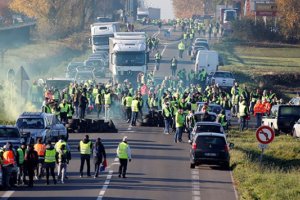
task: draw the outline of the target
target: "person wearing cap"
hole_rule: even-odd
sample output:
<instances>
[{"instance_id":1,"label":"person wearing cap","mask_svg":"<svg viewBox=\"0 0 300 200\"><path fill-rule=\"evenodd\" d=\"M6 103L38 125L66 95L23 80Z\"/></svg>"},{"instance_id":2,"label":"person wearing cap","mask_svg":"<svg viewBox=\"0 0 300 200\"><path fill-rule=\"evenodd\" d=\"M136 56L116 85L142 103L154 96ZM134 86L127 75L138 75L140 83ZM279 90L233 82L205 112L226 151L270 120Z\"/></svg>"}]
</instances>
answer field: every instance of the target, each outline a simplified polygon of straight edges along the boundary
<instances>
[{"instance_id":1,"label":"person wearing cap","mask_svg":"<svg viewBox=\"0 0 300 200\"><path fill-rule=\"evenodd\" d=\"M25 169L24 162L25 158L26 148L26 144L24 141L19 148L17 150L16 156L16 160L18 168L17 180L17 184L20 185L21 183L21 179L22 177L22 182L24 185L27 181L26 182Z\"/></svg>"},{"instance_id":2,"label":"person wearing cap","mask_svg":"<svg viewBox=\"0 0 300 200\"><path fill-rule=\"evenodd\" d=\"M101 138L97 138L96 142L93 149L93 154L95 169L95 173L94 178L97 178L100 170L100 166L102 162L103 165L106 159L106 153L105 148L101 140Z\"/></svg>"},{"instance_id":3,"label":"person wearing cap","mask_svg":"<svg viewBox=\"0 0 300 200\"><path fill-rule=\"evenodd\" d=\"M48 141L46 148L45 154L45 158L44 163L46 170L46 184L49 185L49 180L50 172L53 179L54 184L58 183L56 181L54 170L55 170L56 159L57 153L54 147L51 143L51 141Z\"/></svg>"},{"instance_id":4,"label":"person wearing cap","mask_svg":"<svg viewBox=\"0 0 300 200\"><path fill-rule=\"evenodd\" d=\"M3 172L3 184L5 188L9 188L11 187L10 182L10 178L15 162L15 156L13 151L13 147L11 142L8 142L5 147L6 147L4 152L3 155L3 162L2 166Z\"/></svg>"},{"instance_id":5,"label":"person wearing cap","mask_svg":"<svg viewBox=\"0 0 300 200\"><path fill-rule=\"evenodd\" d=\"M123 178L126 178L126 174L128 161L128 159L130 163L131 161L131 150L129 144L128 146L127 136L124 136L122 141L123 142L119 143L117 150L117 155L119 159L120 164L119 169L119 177L120 179L122 175Z\"/></svg>"},{"instance_id":6,"label":"person wearing cap","mask_svg":"<svg viewBox=\"0 0 300 200\"><path fill-rule=\"evenodd\" d=\"M92 142L89 140L89 136L87 135L86 134L84 139L80 141L78 148L78 149L80 153L81 162L80 165L80 175L81 179L83 176L83 172L84 164L86 161L87 165L87 176L89 177L91 176L90 171L90 157L92 152L93 146Z\"/></svg>"}]
</instances>

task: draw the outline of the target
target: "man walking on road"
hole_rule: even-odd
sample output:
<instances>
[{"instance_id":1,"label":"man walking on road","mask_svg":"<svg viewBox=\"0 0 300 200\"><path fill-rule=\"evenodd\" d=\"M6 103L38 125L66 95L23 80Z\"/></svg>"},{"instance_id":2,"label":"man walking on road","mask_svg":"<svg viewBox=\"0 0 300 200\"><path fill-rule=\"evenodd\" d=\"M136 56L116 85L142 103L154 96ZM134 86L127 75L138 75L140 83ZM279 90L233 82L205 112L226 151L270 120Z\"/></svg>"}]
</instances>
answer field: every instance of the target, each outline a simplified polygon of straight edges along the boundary
<instances>
[{"instance_id":1,"label":"man walking on road","mask_svg":"<svg viewBox=\"0 0 300 200\"><path fill-rule=\"evenodd\" d=\"M183 53L185 49L185 45L182 40L178 45L179 54L179 58L183 58Z\"/></svg>"},{"instance_id":2,"label":"man walking on road","mask_svg":"<svg viewBox=\"0 0 300 200\"><path fill-rule=\"evenodd\" d=\"M78 148L78 149L80 153L81 162L80 167L80 176L82 179L83 175L83 171L85 160L87 164L87 176L89 177L91 176L90 171L90 159L92 147L92 142L89 140L89 136L87 134L84 139L80 141Z\"/></svg>"},{"instance_id":3,"label":"man walking on road","mask_svg":"<svg viewBox=\"0 0 300 200\"><path fill-rule=\"evenodd\" d=\"M175 116L176 131L174 139L174 142L177 143L177 141L182 142L182 138L183 128L185 120L185 117L183 113L183 109L181 108L179 108L179 109Z\"/></svg>"},{"instance_id":4,"label":"man walking on road","mask_svg":"<svg viewBox=\"0 0 300 200\"><path fill-rule=\"evenodd\" d=\"M177 64L178 62L176 58L174 57L176 56L174 56L171 61L171 66L172 76L176 76Z\"/></svg>"},{"instance_id":5,"label":"man walking on road","mask_svg":"<svg viewBox=\"0 0 300 200\"><path fill-rule=\"evenodd\" d=\"M127 142L127 136L124 136L122 141L123 142L119 143L117 150L117 155L119 159L120 164L119 169L119 178L121 178L121 174L123 178L126 178L127 164L129 159L129 162L131 162L131 152L130 147Z\"/></svg>"},{"instance_id":6,"label":"man walking on road","mask_svg":"<svg viewBox=\"0 0 300 200\"><path fill-rule=\"evenodd\" d=\"M95 168L95 173L94 178L97 178L100 170L100 166L102 162L102 165L106 159L106 153L105 148L101 140L101 138L97 138L96 142L93 149L93 153Z\"/></svg>"}]
</instances>

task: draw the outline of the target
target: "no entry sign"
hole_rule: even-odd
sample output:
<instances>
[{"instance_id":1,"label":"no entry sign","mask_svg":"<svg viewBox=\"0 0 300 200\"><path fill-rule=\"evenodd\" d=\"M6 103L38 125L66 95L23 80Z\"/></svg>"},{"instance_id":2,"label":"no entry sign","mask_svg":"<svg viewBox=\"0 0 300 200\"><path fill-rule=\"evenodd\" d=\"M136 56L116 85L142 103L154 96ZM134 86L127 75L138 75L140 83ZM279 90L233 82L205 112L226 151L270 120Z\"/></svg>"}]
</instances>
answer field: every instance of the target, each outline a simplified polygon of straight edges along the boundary
<instances>
[{"instance_id":1,"label":"no entry sign","mask_svg":"<svg viewBox=\"0 0 300 200\"><path fill-rule=\"evenodd\" d=\"M272 128L268 126L262 126L258 128L256 132L256 137L259 142L263 144L268 144L272 142L275 136L275 134Z\"/></svg>"}]
</instances>

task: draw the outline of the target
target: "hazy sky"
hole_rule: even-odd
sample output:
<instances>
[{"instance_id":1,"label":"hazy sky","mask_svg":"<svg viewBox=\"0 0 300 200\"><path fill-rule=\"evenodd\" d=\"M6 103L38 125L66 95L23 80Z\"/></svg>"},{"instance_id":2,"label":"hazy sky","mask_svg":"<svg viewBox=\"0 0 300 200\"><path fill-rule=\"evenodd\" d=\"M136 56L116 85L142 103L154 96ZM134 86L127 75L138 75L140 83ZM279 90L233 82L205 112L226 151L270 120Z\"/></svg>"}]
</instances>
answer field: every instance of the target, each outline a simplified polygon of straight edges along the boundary
<instances>
[{"instance_id":1,"label":"hazy sky","mask_svg":"<svg viewBox=\"0 0 300 200\"><path fill-rule=\"evenodd\" d=\"M145 0L146 4L147 2L148 7L152 7L161 8L161 18L164 19L173 19L174 17L173 11L172 0Z\"/></svg>"}]
</instances>

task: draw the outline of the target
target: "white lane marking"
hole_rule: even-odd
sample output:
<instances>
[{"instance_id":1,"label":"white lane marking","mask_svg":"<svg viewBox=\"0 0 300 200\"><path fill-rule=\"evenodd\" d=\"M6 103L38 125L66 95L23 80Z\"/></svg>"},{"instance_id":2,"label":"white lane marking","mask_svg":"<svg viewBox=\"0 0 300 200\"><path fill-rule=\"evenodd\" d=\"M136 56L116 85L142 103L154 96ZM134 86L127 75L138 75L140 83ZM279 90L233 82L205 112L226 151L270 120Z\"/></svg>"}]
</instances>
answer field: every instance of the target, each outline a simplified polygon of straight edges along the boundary
<instances>
[{"instance_id":1,"label":"white lane marking","mask_svg":"<svg viewBox=\"0 0 300 200\"><path fill-rule=\"evenodd\" d=\"M101 191L99 193L97 200L102 200L108 187L112 177L113 171L114 170L109 170L109 174L107 176L103 186L102 187Z\"/></svg>"},{"instance_id":2,"label":"white lane marking","mask_svg":"<svg viewBox=\"0 0 300 200\"><path fill-rule=\"evenodd\" d=\"M192 171L191 169L192 185L192 199L195 200L201 200L200 184L199 180L200 182L200 175L198 170L197 169L193 169Z\"/></svg>"},{"instance_id":3,"label":"white lane marking","mask_svg":"<svg viewBox=\"0 0 300 200\"><path fill-rule=\"evenodd\" d=\"M1 197L0 199L3 200L8 200L12 195L15 191L6 191Z\"/></svg>"},{"instance_id":4,"label":"white lane marking","mask_svg":"<svg viewBox=\"0 0 300 200\"><path fill-rule=\"evenodd\" d=\"M230 169L230 174L232 182L232 184L234 191L236 199L237 200L239 199L238 193L234 184L234 181L232 172Z\"/></svg>"},{"instance_id":5,"label":"white lane marking","mask_svg":"<svg viewBox=\"0 0 300 200\"><path fill-rule=\"evenodd\" d=\"M164 49L162 50L161 55L163 55L168 45L164 45Z\"/></svg>"}]
</instances>

